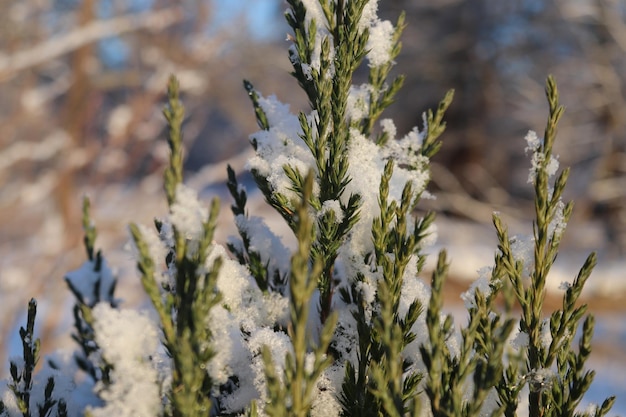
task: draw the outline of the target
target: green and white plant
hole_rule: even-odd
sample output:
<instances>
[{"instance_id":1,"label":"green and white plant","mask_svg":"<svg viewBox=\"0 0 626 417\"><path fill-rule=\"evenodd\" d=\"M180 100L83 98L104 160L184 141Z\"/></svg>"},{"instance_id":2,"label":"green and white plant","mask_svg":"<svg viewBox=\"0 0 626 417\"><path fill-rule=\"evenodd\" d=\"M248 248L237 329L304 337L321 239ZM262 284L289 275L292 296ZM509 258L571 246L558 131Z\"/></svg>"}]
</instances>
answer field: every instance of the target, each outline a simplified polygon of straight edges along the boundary
<instances>
[{"instance_id":1,"label":"green and white plant","mask_svg":"<svg viewBox=\"0 0 626 417\"><path fill-rule=\"evenodd\" d=\"M414 210L428 193L429 159L440 149L444 114L453 97L450 91L435 110L424 113L422 126L399 138L392 119L379 119L402 85L402 76L389 80L404 24L402 15L394 25L377 17L377 0L290 0L286 18L293 31L289 53L294 76L309 99L311 110L294 114L274 96L265 97L248 82L243 82L252 102L260 130L249 137L256 154L247 164L261 193L297 239L297 247L291 248L260 219L247 211L247 192L229 166L228 182L238 234L224 246L213 241L219 204L216 199L207 208L183 181L182 125L184 114L175 77L170 79L165 110L171 154L164 181L169 211L151 227L134 223L130 228L140 279L156 313L156 323L147 313L123 308L115 297L115 279L103 255L95 249L96 229L90 217L88 199L82 204L87 262L65 278L77 301L74 309L76 350L72 357L52 356L36 375L39 343L34 337L36 302L30 301L27 327L20 330L24 358L12 358L9 384L1 387L0 416L208 416L212 415L323 416L604 416L611 408L614 397L585 412L578 407L595 374L584 367L592 347L593 319L578 299L597 259L592 253L564 293L562 307L547 317L544 313L545 284L573 205L561 201L569 170L560 171L552 150L561 113L555 81L548 78L549 119L542 139L531 131L526 138L532 163L529 179L535 193L535 216L530 237L511 237L497 213L493 219L499 243L492 266L486 269L463 296L469 319L460 327L442 309L443 286L447 269L446 253L441 251L429 285L424 279L425 250L436 237L433 212L417 217ZM353 86L354 73L367 62L369 82Z\"/></svg>"}]
</instances>

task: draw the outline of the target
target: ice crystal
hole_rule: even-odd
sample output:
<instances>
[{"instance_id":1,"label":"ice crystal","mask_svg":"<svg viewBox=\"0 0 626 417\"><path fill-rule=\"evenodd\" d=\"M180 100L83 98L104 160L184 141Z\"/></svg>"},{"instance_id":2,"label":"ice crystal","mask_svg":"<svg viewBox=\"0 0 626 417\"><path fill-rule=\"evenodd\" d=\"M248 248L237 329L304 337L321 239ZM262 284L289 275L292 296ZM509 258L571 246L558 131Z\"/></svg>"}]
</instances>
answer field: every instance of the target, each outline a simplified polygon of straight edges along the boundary
<instances>
[{"instance_id":1,"label":"ice crystal","mask_svg":"<svg viewBox=\"0 0 626 417\"><path fill-rule=\"evenodd\" d=\"M531 166L528 177L528 183L534 183L538 171L545 162L545 156L540 150L543 140L538 138L536 132L532 131L529 131L525 138L527 145L525 152L532 152L531 162ZM558 156L551 155L546 167L546 172L550 178L556 173L559 167Z\"/></svg>"}]
</instances>

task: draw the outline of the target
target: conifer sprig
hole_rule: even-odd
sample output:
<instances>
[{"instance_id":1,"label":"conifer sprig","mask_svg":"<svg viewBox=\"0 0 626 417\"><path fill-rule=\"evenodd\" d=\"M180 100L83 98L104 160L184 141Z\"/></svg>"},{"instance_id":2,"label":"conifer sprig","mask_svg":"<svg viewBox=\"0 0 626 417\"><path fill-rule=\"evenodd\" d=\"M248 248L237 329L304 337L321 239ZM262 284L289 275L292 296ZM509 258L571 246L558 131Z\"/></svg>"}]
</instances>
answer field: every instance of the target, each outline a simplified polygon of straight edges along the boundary
<instances>
[{"instance_id":1,"label":"conifer sprig","mask_svg":"<svg viewBox=\"0 0 626 417\"><path fill-rule=\"evenodd\" d=\"M549 115L543 138L538 144L528 144L533 151L533 166L530 178L535 188L535 219L533 223L533 245L534 251L532 259L519 259L514 252L508 232L498 216L493 216L499 242L499 252L496 261L503 268L522 311L519 325L520 331L529 338L525 348L526 360L522 371L515 365L509 365L503 377L509 386L500 385L498 389L501 403L505 406L505 415L512 416L517 402L516 396L524 384L529 385L529 416L571 415L587 390L593 378L593 372L584 371L584 364L588 357L593 329L593 320L589 315L585 318L578 351L571 345L580 321L586 314L586 305L576 306L579 296L596 263L596 255L591 253L581 268L573 283L568 286L563 297L563 308L553 312L549 319L544 319L543 308L546 280L557 255L564 228L572 213L573 203L562 204L561 198L569 172L568 168L562 171L551 186L549 181L555 170L553 147L556 136L558 122L565 109L559 104L556 82L549 76L546 85L546 94L549 106ZM595 415L605 415L615 399L610 396L597 411ZM530 281L525 283L525 268L530 263ZM522 372L517 378L515 372Z\"/></svg>"},{"instance_id":2,"label":"conifer sprig","mask_svg":"<svg viewBox=\"0 0 626 417\"><path fill-rule=\"evenodd\" d=\"M286 280L281 271L275 270L272 272L269 267L269 260L263 262L261 254L251 246L251 237L248 231L238 225L238 232L241 238L242 248L231 242L227 243L228 249L237 259L242 265L246 265L249 269L257 284L263 292L267 292L271 289L280 291L284 286ZM229 164L227 170L228 179L227 186L234 201L231 207L234 216L244 216L247 220L248 216L245 208L247 200L246 190L240 187L234 171Z\"/></svg>"},{"instance_id":3,"label":"conifer sprig","mask_svg":"<svg viewBox=\"0 0 626 417\"><path fill-rule=\"evenodd\" d=\"M24 417L30 416L30 399L34 376L34 370L39 360L40 343L40 339L34 337L34 328L37 309L37 303L35 299L30 299L28 306L27 324L25 328L21 326L19 332L22 343L23 359L24 362L21 370L19 365L14 362L10 362L10 372L12 379L10 387L16 397L19 409L23 413Z\"/></svg>"},{"instance_id":4,"label":"conifer sprig","mask_svg":"<svg viewBox=\"0 0 626 417\"><path fill-rule=\"evenodd\" d=\"M363 347L358 358L359 382L352 366L347 366L343 398L348 410L354 409L348 400L350 396L358 408L370 402L370 412L375 414L383 412L392 415L402 415L415 405L413 399L422 376L414 371L408 371L414 362L404 357L403 352L406 346L415 340L416 336L411 330L422 312L422 306L418 300L413 300L404 316L399 314L401 292L406 269L410 261L418 254L421 240L432 220L431 216L416 222L412 231L408 231L408 219L415 195L409 182L405 186L399 207L395 201L389 201L389 185L393 172L393 164L390 160L386 165L379 192L380 217L375 218L372 227L376 263L382 274L382 280L379 281L376 299L381 309L373 311L372 324L368 324L365 314L355 314L358 325L360 343ZM422 263L418 262L418 271ZM362 304L358 297L357 302ZM369 384L364 382L370 380Z\"/></svg>"},{"instance_id":5,"label":"conifer sprig","mask_svg":"<svg viewBox=\"0 0 626 417\"><path fill-rule=\"evenodd\" d=\"M439 252L437 264L432 276L431 287L432 293L426 315L429 345L420 347L420 352L429 376L426 381L425 392L429 398L431 409L435 417L446 414L444 410L452 408L449 403L455 400L450 390L446 386L449 381L444 378L445 373L449 372L445 365L446 357L450 356L446 341L452 329L452 317L447 315L443 321L440 315L443 301L442 294L443 283L448 269L445 252Z\"/></svg>"},{"instance_id":6,"label":"conifer sprig","mask_svg":"<svg viewBox=\"0 0 626 417\"><path fill-rule=\"evenodd\" d=\"M10 373L11 379L8 384L22 417L47 416L67 417L66 400L53 398L53 394L55 383L53 376L47 378L44 389L43 403L33 404L33 395L37 395L33 391L35 376L35 368L38 364L41 345L40 339L35 337L35 323L37 311L37 303L35 299L31 299L28 304L26 328L20 326L19 333L22 344L22 363L10 360ZM0 416L9 416L6 405L0 399Z\"/></svg>"},{"instance_id":7,"label":"conifer sprig","mask_svg":"<svg viewBox=\"0 0 626 417\"><path fill-rule=\"evenodd\" d=\"M310 260L310 253L316 232L315 227L309 216L309 199L312 193L314 175L310 172L305 179L302 200L297 206L296 214L298 247L292 258L289 284L290 296L290 323L287 331L293 347L293 353L288 352L286 356L283 382L278 376L269 349L265 346L262 353L265 365L268 390L270 401L265 410L272 417L290 416L305 417L309 415L312 402L312 394L319 376L332 363L332 358L326 354L337 322L337 315L333 314L329 316L320 332L319 343L315 345L310 331L307 327L312 296L316 289L319 276L324 269L319 261L311 265ZM312 343L312 367L307 367L307 353Z\"/></svg>"},{"instance_id":8,"label":"conifer sprig","mask_svg":"<svg viewBox=\"0 0 626 417\"><path fill-rule=\"evenodd\" d=\"M205 266L214 234L219 208L218 200L213 199L208 217L202 221L202 232L197 242L193 242L173 224L174 245L165 260L154 260L138 226L131 223L130 231L138 252L138 263L142 284L158 314L163 335L163 343L173 362L172 379L172 388L169 394L171 405L171 416L176 417L206 416L211 410L212 378L206 370L206 365L215 354L210 344L212 337L211 329L206 324L211 308L219 303L220 295L215 288L222 261L218 256L209 267ZM182 184L182 141L181 126L184 115L183 107L178 98L178 82L171 76L168 86L168 103L164 111L169 127L170 163L165 172L165 190L171 212L177 201L179 189ZM174 271L174 287L161 287L156 280L157 266L163 261L168 269ZM157 230L163 225L157 221Z\"/></svg>"},{"instance_id":9,"label":"conifer sprig","mask_svg":"<svg viewBox=\"0 0 626 417\"><path fill-rule=\"evenodd\" d=\"M416 262L418 274L423 267L422 244L434 219L433 213L427 213L423 218L415 220L412 230L408 227L412 207L419 198L413 190L410 182L405 185L400 203L389 199L389 189L393 171L393 162L388 160L381 180L379 194L380 216L375 218L372 224L375 263L382 276L378 283L376 299L379 309L374 309L370 323L365 313L366 308L358 291L353 291L352 296L358 310L353 314L357 324L359 344L358 367L353 367L351 363L346 364L346 373L342 389L341 401L346 415L377 415L381 413L391 415L403 415L407 412L417 412L419 403L416 397L418 385L422 378L421 373L411 370L415 363L415 358L408 358L403 354L404 349L417 338L412 329L422 311L422 304L416 299L411 302L404 317L399 313L401 293L409 261ZM344 292L344 299L351 298ZM364 277L360 277L357 281L363 281Z\"/></svg>"},{"instance_id":10,"label":"conifer sprig","mask_svg":"<svg viewBox=\"0 0 626 417\"><path fill-rule=\"evenodd\" d=\"M66 283L76 300L73 310L75 333L72 334L72 338L81 348L83 354L74 354L77 365L88 374L96 382L100 381L106 388L110 383L110 374L114 367L100 354L100 345L95 341L93 309L98 302L106 302L114 309L117 305L114 295L117 280L113 279L110 284L104 282L103 267L104 258L100 249L96 251L95 246L97 235L97 229L91 217L90 210L90 200L86 195L83 199L83 208L82 223L84 234L84 244L89 266L97 276L95 282L91 283L91 294L83 294L69 277L65 278ZM111 285L106 289L105 300L101 297L103 285Z\"/></svg>"},{"instance_id":11,"label":"conifer sprig","mask_svg":"<svg viewBox=\"0 0 626 417\"><path fill-rule=\"evenodd\" d=\"M455 340L452 316L443 314L443 283L447 274L446 253L441 252L431 282L432 293L427 313L426 320L429 335L428 342L420 346L420 352L428 373L425 384L425 393L429 400L431 410L434 416L477 416L482 414L488 396L492 389L501 384L505 363L504 359L509 338L516 321L510 318L505 320L497 313L494 303L500 287L498 279L501 273L497 267L492 270L490 289L484 293L478 288L470 293L469 322L461 328L459 337ZM504 406L492 409L491 415L496 416L501 414Z\"/></svg>"},{"instance_id":12,"label":"conifer sprig","mask_svg":"<svg viewBox=\"0 0 626 417\"><path fill-rule=\"evenodd\" d=\"M356 309L352 315L357 324L358 339L357 362L356 367L349 360L345 364L345 373L339 399L343 410L342 415L347 416L357 415L362 416L377 416L382 407L380 400L371 389L370 372L372 349L372 337L373 330L370 321L367 321L367 307L362 294L353 287L351 293L343 288L342 295L343 299L347 301L352 300L356 305ZM361 274L357 278L361 283L364 278Z\"/></svg>"},{"instance_id":13,"label":"conifer sprig","mask_svg":"<svg viewBox=\"0 0 626 417\"><path fill-rule=\"evenodd\" d=\"M388 60L383 65L371 66L369 92L365 115L360 121L350 120L347 111L353 73L361 64L368 51L369 30L362 27L360 20L367 1L319 1L322 14L309 19L307 9L301 1L292 0L286 18L294 33L290 59L294 68L293 74L309 98L315 117L299 114L302 139L314 157L319 194L308 201L312 209L318 211L329 200L345 201L342 197L349 182L347 152L351 135L350 129L355 127L368 137L375 123L403 83L401 75L387 85L387 80L395 58L400 50L400 36L404 27L404 15L400 16L393 34ZM377 316L376 327L354 312L358 323L360 353L358 371L348 363L342 402L345 407L367 413L384 412L383 403L387 387L395 387L398 408L387 403L387 409L403 413L419 381L418 374L404 374L411 362L401 357L401 352L415 337L410 330L419 316L420 306L417 301L412 304L406 317L400 317L397 312L403 276L408 262L417 256L417 266L420 271L424 261L419 249L435 216L429 214L415 222L413 231L407 230L409 212L419 200L419 195L407 183L400 206L381 200L381 225L373 228L378 266L386 278L379 291L392 298L379 301L388 311ZM344 221L337 223L332 210L317 219L317 239L312 245L311 262L322 261L323 269L318 284L320 295L320 316L323 322L331 311L334 267L339 249L358 220L362 197L356 194L349 196L348 204L340 203ZM434 155L439 148L437 138L444 131L443 115L453 98L450 91L435 113L429 112L425 120L424 143L420 152L427 157ZM294 231L295 225L291 208L284 197L273 190L265 178L253 172L259 186L267 201L279 211ZM282 168L292 184L292 190L302 196L304 175L292 166L286 165ZM378 391L380 401L373 399L373 382L365 383L370 376L371 363L392 371L379 372ZM258 94L250 94L259 124L264 129L271 129L259 103ZM404 341L395 347L389 346L383 330L388 331L390 326L398 331ZM357 290L350 295L344 291L344 299L352 298L360 312L365 310ZM393 165L391 161L381 187L388 187ZM373 141L382 146L390 139L383 135ZM393 260L388 259L387 253L393 254ZM375 403L379 405L373 408L366 405ZM253 92L248 82L245 88Z\"/></svg>"},{"instance_id":14,"label":"conifer sprig","mask_svg":"<svg viewBox=\"0 0 626 417\"><path fill-rule=\"evenodd\" d=\"M265 113L261 107L259 103L259 95L252 84L252 83L247 80L243 81L244 88L248 94L253 105L258 125L263 130L269 130L270 126L269 122Z\"/></svg>"},{"instance_id":15,"label":"conifer sprig","mask_svg":"<svg viewBox=\"0 0 626 417\"><path fill-rule=\"evenodd\" d=\"M307 11L301 0L288 1L291 10L285 15L294 32L294 45L290 58L294 68L293 74L307 94L312 108L317 113L312 123L303 112L298 115L302 132L301 137L315 159L316 167L315 173L320 192L319 196L311 196L310 204L318 212L326 201L340 201L350 180L348 174L347 148L349 140L349 125L346 119L346 110L353 72L360 66L365 55L368 30L359 30L358 23L367 1L361 0L350 2L320 2L326 22L317 22L314 18L307 22ZM333 293L333 271L339 248L358 219L358 211L361 204L359 195L350 195L347 204L341 203L343 219L339 224L330 221L331 211L318 219L318 240L314 242L311 254L313 261L319 259L324 267L318 283L320 294L320 316L323 322L330 313ZM255 179L266 199L285 219L290 228L295 232L294 212L289 200L270 186L266 178L253 172ZM259 104L258 95L249 82L243 82L253 104L259 125L265 130L271 128ZM292 183L292 190L301 195L305 174L288 164L282 168ZM317 42L321 42L319 57L315 57ZM319 58L319 67L312 61ZM321 35L321 40L315 38Z\"/></svg>"},{"instance_id":16,"label":"conifer sprig","mask_svg":"<svg viewBox=\"0 0 626 417\"><path fill-rule=\"evenodd\" d=\"M439 104L435 114L429 109L425 116L425 128L426 134L421 149L421 154L429 159L436 154L440 149L443 143L439 139L440 135L445 131L446 124L443 120L445 113L452 102L454 95L454 90L450 89Z\"/></svg>"},{"instance_id":17,"label":"conifer sprig","mask_svg":"<svg viewBox=\"0 0 626 417\"><path fill-rule=\"evenodd\" d=\"M353 73L359 66L366 52L365 47L368 35L367 31L359 31L358 24L366 1L358 0L344 4L344 2L319 2L326 18L327 35L318 33L324 23L313 20L307 25L304 20L287 19L295 33L295 43L298 59L292 59L294 74L309 96L312 109L316 111L315 130L311 127L304 113L300 113L299 120L303 132L302 139L310 150L316 161L317 182L320 190L318 210L325 201L340 200L349 181L347 153L349 138L349 127L346 121L346 108ZM341 208L344 213L344 220L337 226L330 227L329 218L322 218L318 221L319 239L313 244L312 261L320 260L324 267L318 283L320 294L320 316L323 322L330 313L333 292L333 269L339 247L357 220L360 203L360 196L352 195L347 205L342 204ZM285 171L294 184L294 190L301 192L302 174L285 165ZM317 34L322 36L319 69L314 65L313 58ZM292 16L302 19L302 5L300 1L289 1ZM303 73L303 65L309 70ZM331 57L331 47L334 53Z\"/></svg>"},{"instance_id":18,"label":"conifer sprig","mask_svg":"<svg viewBox=\"0 0 626 417\"><path fill-rule=\"evenodd\" d=\"M176 185L182 183L183 179L183 148L182 125L184 118L184 108L179 98L179 83L175 76L170 76L167 88L167 92L168 102L163 110L163 114L166 119L168 127L167 141L170 148L170 154L169 163L164 172L164 185L168 204L171 206L174 203L176 194Z\"/></svg>"}]
</instances>

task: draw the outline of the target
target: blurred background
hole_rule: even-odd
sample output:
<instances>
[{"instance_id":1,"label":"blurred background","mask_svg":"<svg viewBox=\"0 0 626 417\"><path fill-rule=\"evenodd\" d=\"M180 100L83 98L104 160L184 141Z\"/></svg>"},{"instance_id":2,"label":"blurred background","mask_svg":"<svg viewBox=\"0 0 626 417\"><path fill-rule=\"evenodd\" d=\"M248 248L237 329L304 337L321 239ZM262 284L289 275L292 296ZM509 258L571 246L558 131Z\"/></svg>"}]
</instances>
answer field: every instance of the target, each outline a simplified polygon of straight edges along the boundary
<instances>
[{"instance_id":1,"label":"blurred background","mask_svg":"<svg viewBox=\"0 0 626 417\"><path fill-rule=\"evenodd\" d=\"M247 136L258 128L241 80L248 79L265 95L276 94L281 101L290 103L293 111L308 110L306 98L290 75L286 37L290 30L282 17L287 6L282 0L3 0L0 5L0 336L10 352L0 352L0 359L19 346L15 326L23 323L28 298L40 298L40 330L45 350L66 343L72 302L62 280L66 272L79 266L84 259L80 213L82 195L92 198L92 214L100 233L97 243L121 277L118 292L128 306L144 303L129 254L124 248L128 238L125 225L132 221L146 224L166 210L160 179L167 156L162 108L167 78L172 72L179 78L188 118L184 126L187 178L205 199L218 195L222 200L221 240L233 231L224 184L228 162L242 175L241 181L252 186L243 166L251 151ZM434 158L432 191L438 196L425 207L439 212L440 246L450 248L452 259L451 293L465 290L477 269L492 262L496 239L490 225L492 211L500 211L514 232L531 233L532 191L527 182L529 162L524 153L526 132L533 128L541 137L548 114L543 85L548 74L555 75L566 112L560 124L556 149L561 165L573 167L565 198L577 201L554 281L571 280L589 250L599 250L600 264L586 297L599 317L598 364L601 357L620 364L621 371L609 366L601 372L600 393L622 389L621 412L626 413L625 386L626 261L626 0L380 0L380 17L394 21L404 9L408 24L394 73L407 75L395 104L382 116L394 118L400 136L421 123L422 112L435 106L449 88L457 90L448 115L443 150ZM251 188L251 212L272 216ZM366 82L367 73L363 70L354 82Z\"/></svg>"}]
</instances>

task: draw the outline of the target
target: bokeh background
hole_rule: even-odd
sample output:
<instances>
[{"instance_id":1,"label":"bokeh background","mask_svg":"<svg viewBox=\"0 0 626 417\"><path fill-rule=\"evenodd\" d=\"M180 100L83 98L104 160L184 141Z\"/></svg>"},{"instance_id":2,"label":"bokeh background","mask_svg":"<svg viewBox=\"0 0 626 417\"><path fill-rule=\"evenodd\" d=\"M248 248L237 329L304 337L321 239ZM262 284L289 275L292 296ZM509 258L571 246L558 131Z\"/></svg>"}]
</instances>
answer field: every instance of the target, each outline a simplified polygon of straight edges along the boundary
<instances>
[{"instance_id":1,"label":"bokeh background","mask_svg":"<svg viewBox=\"0 0 626 417\"><path fill-rule=\"evenodd\" d=\"M167 76L178 75L188 116L184 126L187 177L205 199L218 195L222 201L222 240L233 231L224 184L227 162L242 174L241 182L252 185L243 168L251 151L247 136L258 128L241 80L248 79L265 95L275 94L295 111L308 110L305 97L292 77L286 52L288 28L282 15L287 6L280 0L7 0L0 2L0 338L0 375L6 375L6 355L19 353L16 326L22 323L28 298L38 297L40 304L39 330L46 352L56 346L70 346L71 301L62 278L67 271L77 268L84 259L80 213L82 195L89 195L100 236L97 243L119 272L119 294L129 306L145 304L125 245L128 240L125 225L132 221L146 224L166 210L161 191L161 173L167 157L162 109ZM529 164L523 139L529 128L542 133L548 112L543 90L547 74L555 75L566 111L555 150L562 165L573 167L566 198L577 201L554 281L571 280L589 250L598 250L601 264L585 297L600 320L595 362L601 370L596 394L623 393L615 410L626 415L626 303L626 13L626 0L380 0L380 16L395 21L403 9L408 23L394 73L407 75L405 85L384 117L394 118L400 135L421 124L422 112L435 107L448 89L455 88L455 99L446 117L448 125L442 150L434 159L432 191L438 196L425 207L439 212L440 246L451 248L453 264L449 300L456 301L478 268L492 262L496 239L489 225L493 211L501 212L513 231L531 233L532 193L526 181ZM251 211L273 218L253 190ZM365 70L354 81L366 82Z\"/></svg>"}]
</instances>

